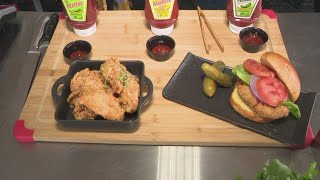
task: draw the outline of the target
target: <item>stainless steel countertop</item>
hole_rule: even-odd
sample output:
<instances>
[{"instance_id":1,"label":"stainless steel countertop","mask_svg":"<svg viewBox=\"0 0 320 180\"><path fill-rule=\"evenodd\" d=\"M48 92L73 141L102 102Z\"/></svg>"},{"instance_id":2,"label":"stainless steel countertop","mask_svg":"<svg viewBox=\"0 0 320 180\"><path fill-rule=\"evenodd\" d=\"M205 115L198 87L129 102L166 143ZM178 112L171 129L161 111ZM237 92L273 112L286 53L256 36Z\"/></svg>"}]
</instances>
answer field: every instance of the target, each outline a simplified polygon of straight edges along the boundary
<instances>
[{"instance_id":1,"label":"stainless steel countertop","mask_svg":"<svg viewBox=\"0 0 320 180\"><path fill-rule=\"evenodd\" d=\"M215 147L171 146L151 146L84 144L60 143L41 143L21 144L17 142L13 136L13 126L23 107L28 84L24 83L24 77L33 74L34 69L28 69L28 62L24 59L26 51L18 53L13 49L9 49L8 55L13 61L5 67L10 75L0 80L3 88L4 84L16 90L11 92L0 93L0 100L8 103L0 106L0 179L7 180L18 179L45 180L63 180L80 179L105 180L124 179L139 180L146 179L169 180L188 179L192 180L203 179L233 179L240 175L247 179L254 179L256 171L262 167L264 162L268 159L278 158L298 171L306 170L310 162L314 161L317 155L317 161L320 166L319 150L314 147L297 150L293 150L285 148L257 148ZM320 28L320 14L278 14L280 27L290 59L296 67L301 79L303 90L320 92L320 85L317 81L320 74L319 68L320 46L320 36L317 34ZM41 13L29 12L19 12L17 18L22 27L20 32L30 33L30 29L24 29L23 24L33 22ZM311 123L316 133L320 126L320 122L318 118L320 114L320 100L317 100ZM13 44L23 50L23 46L28 46L26 36L20 34L16 39Z\"/></svg>"}]
</instances>

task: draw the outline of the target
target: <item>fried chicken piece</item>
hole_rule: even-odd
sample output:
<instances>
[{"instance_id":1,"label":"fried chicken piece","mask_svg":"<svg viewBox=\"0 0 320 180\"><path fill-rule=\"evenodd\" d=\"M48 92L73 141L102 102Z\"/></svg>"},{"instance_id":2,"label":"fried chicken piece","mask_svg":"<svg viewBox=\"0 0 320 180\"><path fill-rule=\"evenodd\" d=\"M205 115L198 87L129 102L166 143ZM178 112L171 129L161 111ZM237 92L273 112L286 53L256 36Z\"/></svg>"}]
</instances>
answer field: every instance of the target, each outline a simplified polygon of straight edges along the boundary
<instances>
[{"instance_id":1,"label":"fried chicken piece","mask_svg":"<svg viewBox=\"0 0 320 180\"><path fill-rule=\"evenodd\" d=\"M94 118L98 115L95 112L82 105L77 104L74 108L73 111L73 112L75 119L80 120L84 119L87 120L91 120L96 119Z\"/></svg>"},{"instance_id":2,"label":"fried chicken piece","mask_svg":"<svg viewBox=\"0 0 320 180\"><path fill-rule=\"evenodd\" d=\"M287 117L289 115L289 111L288 107L280 105L281 106L273 107L269 106L262 103L260 103L256 105L253 110L260 116L266 118L275 119L284 118L282 117Z\"/></svg>"},{"instance_id":3,"label":"fried chicken piece","mask_svg":"<svg viewBox=\"0 0 320 180\"><path fill-rule=\"evenodd\" d=\"M68 96L67 101L67 103L74 106L74 105L78 104L79 95L79 91L74 91L76 92L70 92L72 93Z\"/></svg>"},{"instance_id":4,"label":"fried chicken piece","mask_svg":"<svg viewBox=\"0 0 320 180\"><path fill-rule=\"evenodd\" d=\"M139 79L136 77L130 74L130 75L127 80L123 90L119 97L121 107L124 109L125 109L126 112L131 113L135 112L137 110L139 98L140 90Z\"/></svg>"},{"instance_id":5,"label":"fried chicken piece","mask_svg":"<svg viewBox=\"0 0 320 180\"><path fill-rule=\"evenodd\" d=\"M104 118L110 120L123 120L125 111L121 107L118 101L113 95L106 92L102 93L94 93L86 94L80 97L79 101L78 101L80 105L82 105L93 111Z\"/></svg>"},{"instance_id":6,"label":"fried chicken piece","mask_svg":"<svg viewBox=\"0 0 320 180\"><path fill-rule=\"evenodd\" d=\"M70 83L70 87L71 93L68 98L67 101L71 106L74 106L73 111L74 116L76 120L85 119L94 119L97 115L93 110L83 105L79 104L79 102L82 96L86 94L93 93L105 93L106 89L105 88L105 84L104 79L100 72L95 70L91 71L87 68L75 74ZM113 92L110 87L108 91L112 91L111 95Z\"/></svg>"},{"instance_id":7,"label":"fried chicken piece","mask_svg":"<svg viewBox=\"0 0 320 180\"><path fill-rule=\"evenodd\" d=\"M124 86L123 84L125 80L126 80L128 76L128 72L125 66L123 66L117 58L111 58L101 65L100 70L100 71L105 79L108 81L111 87L115 93L120 94L123 90Z\"/></svg>"},{"instance_id":8,"label":"fried chicken piece","mask_svg":"<svg viewBox=\"0 0 320 180\"><path fill-rule=\"evenodd\" d=\"M238 92L240 96L247 105L252 108L252 107L256 106L259 102L258 101L254 96L251 91L250 87L247 85L237 82Z\"/></svg>"},{"instance_id":9,"label":"fried chicken piece","mask_svg":"<svg viewBox=\"0 0 320 180\"><path fill-rule=\"evenodd\" d=\"M134 76L115 58L111 58L101 65L100 72L95 70L91 71L87 68L75 74L70 83L70 87L71 93L66 101L71 105L74 106L73 112L76 119L94 119L98 115L99 115L108 120L123 120L125 112L133 113L137 110L140 92L139 79Z\"/></svg>"},{"instance_id":10,"label":"fried chicken piece","mask_svg":"<svg viewBox=\"0 0 320 180\"><path fill-rule=\"evenodd\" d=\"M79 73L78 71L71 80L70 84L70 88L71 92L79 91L77 92L82 93L84 93L81 91L89 92L98 91L96 90L101 90L105 89L104 84L104 79L100 72L96 70L91 71L87 68L83 70L82 69Z\"/></svg>"}]
</instances>

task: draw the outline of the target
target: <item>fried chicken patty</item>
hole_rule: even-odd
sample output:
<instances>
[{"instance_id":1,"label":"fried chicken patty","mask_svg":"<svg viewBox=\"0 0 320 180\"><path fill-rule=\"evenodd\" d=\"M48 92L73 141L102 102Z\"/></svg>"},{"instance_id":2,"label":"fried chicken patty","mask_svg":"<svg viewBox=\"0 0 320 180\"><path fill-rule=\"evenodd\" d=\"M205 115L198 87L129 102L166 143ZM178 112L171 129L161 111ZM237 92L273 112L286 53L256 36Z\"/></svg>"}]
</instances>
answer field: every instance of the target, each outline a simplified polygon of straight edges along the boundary
<instances>
[{"instance_id":1,"label":"fried chicken patty","mask_svg":"<svg viewBox=\"0 0 320 180\"><path fill-rule=\"evenodd\" d=\"M288 107L279 105L281 106L274 107L270 106L258 101L254 96L251 91L251 89L247 85L239 83L237 83L238 91L239 94L242 99L258 116L268 119L278 119L283 117L287 117L289 115L289 111Z\"/></svg>"}]
</instances>

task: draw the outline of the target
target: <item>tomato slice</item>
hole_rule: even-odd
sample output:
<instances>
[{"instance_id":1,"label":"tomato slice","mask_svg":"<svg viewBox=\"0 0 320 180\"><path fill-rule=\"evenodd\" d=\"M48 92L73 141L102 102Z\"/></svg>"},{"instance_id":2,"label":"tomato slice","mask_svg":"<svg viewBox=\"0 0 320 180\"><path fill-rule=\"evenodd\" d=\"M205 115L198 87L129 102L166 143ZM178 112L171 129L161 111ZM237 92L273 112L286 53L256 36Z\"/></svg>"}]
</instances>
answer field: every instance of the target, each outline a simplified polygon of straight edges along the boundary
<instances>
[{"instance_id":1,"label":"tomato slice","mask_svg":"<svg viewBox=\"0 0 320 180\"><path fill-rule=\"evenodd\" d=\"M270 70L270 69L258 62L252 59L247 59L243 64L244 68L251 73L258 76L267 77L275 77L275 73Z\"/></svg>"},{"instance_id":2,"label":"tomato slice","mask_svg":"<svg viewBox=\"0 0 320 180\"><path fill-rule=\"evenodd\" d=\"M284 101L288 99L288 91L284 84L279 80L275 78L269 77L262 77L257 81L256 86L256 88L259 95L263 102L271 106L273 106L275 107L279 105Z\"/></svg>"}]
</instances>

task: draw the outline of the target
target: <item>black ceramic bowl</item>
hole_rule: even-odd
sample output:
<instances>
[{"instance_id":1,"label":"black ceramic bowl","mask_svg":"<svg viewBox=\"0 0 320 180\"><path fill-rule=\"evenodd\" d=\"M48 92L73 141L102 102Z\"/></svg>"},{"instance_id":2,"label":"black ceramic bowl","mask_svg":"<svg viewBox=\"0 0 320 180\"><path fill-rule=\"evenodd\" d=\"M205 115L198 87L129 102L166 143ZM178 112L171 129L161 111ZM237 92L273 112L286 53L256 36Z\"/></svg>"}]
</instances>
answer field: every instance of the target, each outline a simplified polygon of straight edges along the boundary
<instances>
[{"instance_id":1,"label":"black ceramic bowl","mask_svg":"<svg viewBox=\"0 0 320 180\"><path fill-rule=\"evenodd\" d=\"M244 51L251 53L255 53L260 51L265 48L266 43L268 40L268 35L266 32L259 28L253 27L249 27L240 31L239 35L240 41L241 46Z\"/></svg>"},{"instance_id":2,"label":"black ceramic bowl","mask_svg":"<svg viewBox=\"0 0 320 180\"><path fill-rule=\"evenodd\" d=\"M140 120L140 115L142 107L150 100L153 92L153 85L150 79L144 75L144 63L141 61L121 61L121 65L122 64L134 75L139 79L140 87L140 93L137 112L133 113L126 113L124 120L120 121L104 120L101 116L94 120L75 120L72 109L67 102L67 99L71 92L70 87L70 82L73 76L78 72L88 67L91 70L99 70L101 64L106 61L93 61L83 60L81 61L75 61L70 65L68 73L57 80L54 84L52 88L52 96L54 103L56 107L55 118L58 123L62 125L62 128L66 128L67 130L78 131L76 130L89 131L99 131L101 130L105 132L132 132L138 129ZM142 96L144 86L148 86L148 91L146 95ZM60 85L63 85L60 96L57 91Z\"/></svg>"},{"instance_id":3,"label":"black ceramic bowl","mask_svg":"<svg viewBox=\"0 0 320 180\"><path fill-rule=\"evenodd\" d=\"M169 59L170 59L174 52L175 45L175 41L170 37L165 35L159 35L151 37L148 41L147 40L146 46L148 54L151 58L157 61L165 61Z\"/></svg>"},{"instance_id":4,"label":"black ceramic bowl","mask_svg":"<svg viewBox=\"0 0 320 180\"><path fill-rule=\"evenodd\" d=\"M79 40L71 42L65 46L63 50L63 54L66 59L70 61L69 63L70 63L76 60L80 60L87 59L88 61L88 58L91 52L92 48L91 44L89 42L81 40Z\"/></svg>"}]
</instances>

